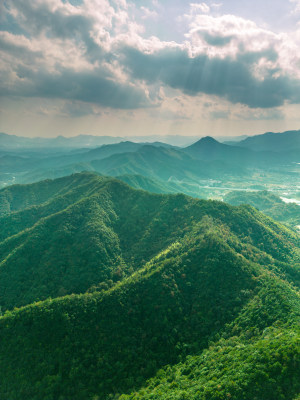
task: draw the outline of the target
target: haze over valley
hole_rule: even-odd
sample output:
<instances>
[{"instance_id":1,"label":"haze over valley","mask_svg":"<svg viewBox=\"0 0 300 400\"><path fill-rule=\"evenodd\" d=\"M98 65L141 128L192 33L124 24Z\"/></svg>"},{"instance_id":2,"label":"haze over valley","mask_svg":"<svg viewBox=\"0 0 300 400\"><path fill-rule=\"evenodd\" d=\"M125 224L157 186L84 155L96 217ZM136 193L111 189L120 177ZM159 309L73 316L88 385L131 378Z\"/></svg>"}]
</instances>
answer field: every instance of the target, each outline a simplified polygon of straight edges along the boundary
<instances>
[{"instance_id":1,"label":"haze over valley","mask_svg":"<svg viewBox=\"0 0 300 400\"><path fill-rule=\"evenodd\" d=\"M232 191L269 191L278 197L298 204L300 189L300 130L280 133L269 133L228 141L222 143L211 137L204 137L187 146L177 146L170 144L173 138L169 136L169 143L122 141L122 138L88 137L82 148L84 138L51 139L51 147L46 139L30 139L25 146L23 138L14 137L9 142L9 135L2 134L2 150L0 158L1 172L0 183L2 187L15 183L30 183L45 179L52 179L78 172L87 171L117 177L136 188L144 189L157 193L184 193L198 198L223 200ZM95 146L96 142L105 144ZM174 142L179 141L176 136ZM107 145L107 141L113 142Z\"/></svg>"}]
</instances>

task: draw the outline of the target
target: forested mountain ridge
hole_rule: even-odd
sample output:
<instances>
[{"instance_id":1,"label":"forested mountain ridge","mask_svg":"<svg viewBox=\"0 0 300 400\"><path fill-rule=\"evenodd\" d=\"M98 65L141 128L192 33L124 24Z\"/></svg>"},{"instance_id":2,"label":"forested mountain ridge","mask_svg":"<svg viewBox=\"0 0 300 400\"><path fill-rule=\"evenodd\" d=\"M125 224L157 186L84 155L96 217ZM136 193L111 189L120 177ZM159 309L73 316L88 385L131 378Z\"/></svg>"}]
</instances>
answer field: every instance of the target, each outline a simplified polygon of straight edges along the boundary
<instances>
[{"instance_id":1,"label":"forested mountain ridge","mask_svg":"<svg viewBox=\"0 0 300 400\"><path fill-rule=\"evenodd\" d=\"M19 206L20 210L1 217L0 222L3 227L0 237L1 270L0 279L0 304L5 308L11 308L49 297L56 297L63 294L84 292L94 285L110 280L115 281L120 279L180 238L205 216L210 216L221 223L243 242L255 247L257 252L267 249L271 256L281 261L293 256L293 244L297 240L290 232L277 225L252 209L231 207L219 202L197 200L181 195L157 195L135 190L117 180L88 173L82 173L66 178L25 186L13 186L0 192L7 200L13 192L12 199L18 199L18 189L24 204L10 203ZM245 239L244 229L256 232ZM32 206L22 209L30 199ZM53 196L55 187L59 192ZM280 253L284 249L284 258ZM38 204L45 199L49 201ZM43 194L39 195L39 187Z\"/></svg>"},{"instance_id":2,"label":"forested mountain ridge","mask_svg":"<svg viewBox=\"0 0 300 400\"><path fill-rule=\"evenodd\" d=\"M293 400L299 390L296 325L299 318L299 236L249 206L231 206L222 202L199 200L182 195L161 195L133 189L118 180L83 172L61 179L23 186L13 186L0 191L2 198L8 199L14 210L1 217L0 222L4 227L0 245L1 262L0 267L1 306L3 310L46 299L6 313L0 320L0 397L6 400L41 399L58 400L117 399L125 395L135 399L220 399L231 398L238 400L245 399L274 400L274 393L280 399ZM20 189L23 201L13 202ZM234 368L241 364L241 376L237 376Z\"/></svg>"}]
</instances>

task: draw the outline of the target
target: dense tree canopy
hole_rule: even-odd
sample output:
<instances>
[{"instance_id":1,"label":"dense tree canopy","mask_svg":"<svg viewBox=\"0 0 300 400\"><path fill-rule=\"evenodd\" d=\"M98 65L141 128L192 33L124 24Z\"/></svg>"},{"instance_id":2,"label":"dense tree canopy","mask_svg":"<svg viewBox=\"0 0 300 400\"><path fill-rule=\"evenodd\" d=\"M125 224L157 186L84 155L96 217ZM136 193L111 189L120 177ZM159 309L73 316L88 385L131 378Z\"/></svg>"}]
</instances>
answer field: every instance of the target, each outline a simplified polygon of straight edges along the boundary
<instances>
[{"instance_id":1,"label":"dense tree canopy","mask_svg":"<svg viewBox=\"0 0 300 400\"><path fill-rule=\"evenodd\" d=\"M0 191L1 204L9 204L0 221L2 227L0 247L0 303L5 314L0 319L0 398L5 400L172 399L296 400L299 390L299 318L300 310L299 291L299 236L249 206L234 207L222 202L198 200L182 195L161 195L133 189L118 180L85 173L33 185L16 186Z\"/></svg>"}]
</instances>

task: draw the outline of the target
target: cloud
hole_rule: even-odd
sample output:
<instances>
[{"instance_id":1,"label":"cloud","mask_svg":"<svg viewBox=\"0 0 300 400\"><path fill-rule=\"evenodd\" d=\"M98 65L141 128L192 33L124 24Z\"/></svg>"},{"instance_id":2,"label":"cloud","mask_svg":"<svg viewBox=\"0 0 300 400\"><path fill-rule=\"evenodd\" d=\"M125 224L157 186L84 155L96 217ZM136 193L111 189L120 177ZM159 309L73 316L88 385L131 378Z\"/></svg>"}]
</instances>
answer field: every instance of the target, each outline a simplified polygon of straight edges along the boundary
<instances>
[{"instance_id":1,"label":"cloud","mask_svg":"<svg viewBox=\"0 0 300 400\"><path fill-rule=\"evenodd\" d=\"M190 3L191 13L199 12L204 13L209 13L210 11L210 7L205 3Z\"/></svg>"},{"instance_id":2,"label":"cloud","mask_svg":"<svg viewBox=\"0 0 300 400\"><path fill-rule=\"evenodd\" d=\"M12 88L2 85L1 90L1 95L14 95L26 97L37 97L50 98L71 99L101 105L107 107L123 109L128 109L144 107L149 107L151 104L143 89L134 85L114 81L106 72L100 69L98 70L83 72L76 72L69 69L63 69L52 74L45 70L40 70L38 74L26 67L18 67L17 74L19 79Z\"/></svg>"},{"instance_id":3,"label":"cloud","mask_svg":"<svg viewBox=\"0 0 300 400\"><path fill-rule=\"evenodd\" d=\"M32 42L27 38L22 35L14 35L8 32L0 32L0 48L4 57L5 54L11 56L15 58L21 58L22 62L31 63L35 62L39 59L43 59L43 51L35 47Z\"/></svg>"},{"instance_id":4,"label":"cloud","mask_svg":"<svg viewBox=\"0 0 300 400\"><path fill-rule=\"evenodd\" d=\"M152 105L148 95L148 91L138 83L127 82L110 48L113 42L111 32L119 32L121 23L127 22L126 3L117 0L111 4L105 0L91 0L77 7L59 0L34 0L29 2L24 0L15 0L9 3L8 11L20 25L27 29L28 37L7 32L0 32L1 56L1 73L0 80L1 96L14 96L68 99L97 104L106 107L125 109L148 107Z\"/></svg>"},{"instance_id":5,"label":"cloud","mask_svg":"<svg viewBox=\"0 0 300 400\"><path fill-rule=\"evenodd\" d=\"M294 8L293 13L299 13L300 11L300 0L289 0L290 2L294 4Z\"/></svg>"},{"instance_id":6,"label":"cloud","mask_svg":"<svg viewBox=\"0 0 300 400\"><path fill-rule=\"evenodd\" d=\"M255 110L243 109L239 111L234 114L234 118L236 118L240 120L253 121L260 121L264 120L266 121L273 120L271 121L278 120L276 121L283 120L284 120L285 116L282 110L275 108L276 109L261 110L259 109Z\"/></svg>"},{"instance_id":7,"label":"cloud","mask_svg":"<svg viewBox=\"0 0 300 400\"><path fill-rule=\"evenodd\" d=\"M210 117L212 120L221 119L228 119L230 115L230 112L228 111L221 111L215 110L217 111L213 111L210 113Z\"/></svg>"},{"instance_id":8,"label":"cloud","mask_svg":"<svg viewBox=\"0 0 300 400\"><path fill-rule=\"evenodd\" d=\"M127 109L157 106L161 104L160 87L171 88L184 95L194 97L204 94L217 96L231 102L244 104L251 108L263 108L277 107L287 102L300 104L299 47L297 43L298 35L277 34L259 27L252 21L231 15L214 16L209 14L214 9L219 8L221 4L190 3L190 14L186 16L189 26L184 42L163 41L157 37L143 37L143 28L131 13L136 6L124 0L90 0L69 2L60 0L7 0L0 5L2 13L11 17L14 26L18 25L22 33L0 32L0 84L1 96L40 97L90 103L112 108ZM145 18L155 18L158 14L149 7L137 7Z\"/></svg>"},{"instance_id":9,"label":"cloud","mask_svg":"<svg viewBox=\"0 0 300 400\"><path fill-rule=\"evenodd\" d=\"M211 6L212 8L217 9L221 8L223 5L223 3L212 3Z\"/></svg>"},{"instance_id":10,"label":"cloud","mask_svg":"<svg viewBox=\"0 0 300 400\"><path fill-rule=\"evenodd\" d=\"M66 101L59 111L60 112L62 116L66 117L79 118L84 116L91 115L101 116L102 112L96 107L90 104L75 101L71 100L73 101Z\"/></svg>"},{"instance_id":11,"label":"cloud","mask_svg":"<svg viewBox=\"0 0 300 400\"><path fill-rule=\"evenodd\" d=\"M145 81L149 84L159 82L191 96L195 96L202 93L219 96L228 100L233 103L242 103L254 108L260 107L264 108L280 106L287 100L291 102L300 102L300 81L292 79L285 75L273 76L271 69L263 79L256 78L251 70L251 66L261 57L274 57L273 52L251 53L241 54L234 59L230 57L223 58L215 57L211 58L204 53L191 58L186 49L180 48L167 48L150 54L146 54L132 48L127 48L124 52L124 63L127 64L128 72L134 77Z\"/></svg>"},{"instance_id":12,"label":"cloud","mask_svg":"<svg viewBox=\"0 0 300 400\"><path fill-rule=\"evenodd\" d=\"M186 36L190 40L194 47L200 51L204 49L212 55L219 55L224 54L229 55L233 55L240 51L241 46L244 50L251 51L260 51L267 48L274 47L281 39L273 33L269 31L260 28L252 21L232 15L224 15L216 17L210 15L196 14L190 21L189 25L190 29ZM223 49L214 49L213 46L227 46ZM212 45L211 49L206 45Z\"/></svg>"},{"instance_id":13,"label":"cloud","mask_svg":"<svg viewBox=\"0 0 300 400\"><path fill-rule=\"evenodd\" d=\"M106 46L109 38L108 31L112 26L114 18L118 22L122 17L122 13L118 14L114 8L110 6L109 2L104 0L99 1L95 0L83 3L80 7L76 7L69 3L58 0L34 0L30 1L22 0L7 1L8 6L7 11L14 19L17 24L25 30L30 37L38 38L41 40L47 38L48 40L59 39L62 41L67 40L72 40L79 48L84 46L85 54L92 56L95 52L98 53ZM92 34L97 31L97 36Z\"/></svg>"},{"instance_id":14,"label":"cloud","mask_svg":"<svg viewBox=\"0 0 300 400\"><path fill-rule=\"evenodd\" d=\"M142 6L141 9L141 10L143 13L142 19L153 18L151 19L155 18L154 19L158 17L158 13L154 10L149 10L151 9Z\"/></svg>"},{"instance_id":15,"label":"cloud","mask_svg":"<svg viewBox=\"0 0 300 400\"><path fill-rule=\"evenodd\" d=\"M212 46L223 47L231 42L234 38L234 36L227 35L221 36L217 34L211 34L208 32L204 32L203 31L202 36L206 43ZM198 30L198 34L200 33Z\"/></svg>"}]
</instances>

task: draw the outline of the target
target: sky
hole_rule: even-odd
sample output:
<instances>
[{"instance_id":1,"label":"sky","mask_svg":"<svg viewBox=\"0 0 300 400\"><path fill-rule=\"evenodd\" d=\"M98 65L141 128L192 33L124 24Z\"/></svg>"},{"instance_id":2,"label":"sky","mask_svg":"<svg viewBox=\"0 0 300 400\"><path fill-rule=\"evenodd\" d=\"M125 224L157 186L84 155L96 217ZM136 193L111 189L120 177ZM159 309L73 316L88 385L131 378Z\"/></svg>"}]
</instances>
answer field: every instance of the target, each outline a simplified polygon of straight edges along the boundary
<instances>
[{"instance_id":1,"label":"sky","mask_svg":"<svg viewBox=\"0 0 300 400\"><path fill-rule=\"evenodd\" d=\"M229 136L300 129L300 0L209 0L205 2L173 0L1 0L0 6L0 132L32 137L74 136L80 134L123 136L164 135Z\"/></svg>"}]
</instances>

